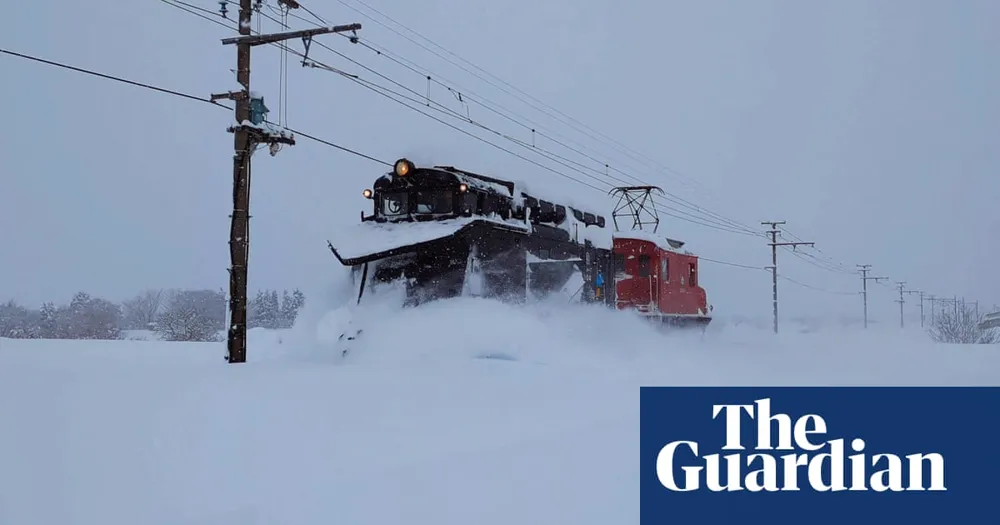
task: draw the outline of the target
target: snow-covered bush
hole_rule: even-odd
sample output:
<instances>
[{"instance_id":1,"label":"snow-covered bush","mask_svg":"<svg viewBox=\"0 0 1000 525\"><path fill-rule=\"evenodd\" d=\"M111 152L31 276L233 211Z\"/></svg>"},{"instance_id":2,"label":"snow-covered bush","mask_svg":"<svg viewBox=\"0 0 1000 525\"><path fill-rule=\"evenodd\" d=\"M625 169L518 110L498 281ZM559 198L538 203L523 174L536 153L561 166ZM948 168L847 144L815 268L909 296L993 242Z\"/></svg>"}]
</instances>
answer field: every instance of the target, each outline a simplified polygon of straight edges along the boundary
<instances>
[{"instance_id":1,"label":"snow-covered bush","mask_svg":"<svg viewBox=\"0 0 1000 525\"><path fill-rule=\"evenodd\" d=\"M1000 332L997 328L989 329L980 328L984 315L978 315L973 308L967 305L958 304L955 308L945 308L937 312L931 327L928 331L934 341L944 343L971 344L992 344L1000 342Z\"/></svg>"}]
</instances>

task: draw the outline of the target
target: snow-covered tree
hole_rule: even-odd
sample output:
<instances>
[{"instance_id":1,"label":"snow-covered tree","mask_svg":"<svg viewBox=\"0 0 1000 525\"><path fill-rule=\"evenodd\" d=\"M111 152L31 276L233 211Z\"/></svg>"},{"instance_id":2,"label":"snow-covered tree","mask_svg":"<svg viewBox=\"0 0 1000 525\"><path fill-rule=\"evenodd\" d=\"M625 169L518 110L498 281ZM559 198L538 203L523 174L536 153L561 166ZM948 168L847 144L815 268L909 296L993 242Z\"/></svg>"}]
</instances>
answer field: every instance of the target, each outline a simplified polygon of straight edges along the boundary
<instances>
[{"instance_id":1,"label":"snow-covered tree","mask_svg":"<svg viewBox=\"0 0 1000 525\"><path fill-rule=\"evenodd\" d=\"M270 329L280 329L289 328L293 325L299 310L303 307L305 300L304 294L298 288L290 293L284 289L279 297L278 290L258 290L254 298L248 302L248 327L253 328L258 327Z\"/></svg>"},{"instance_id":2,"label":"snow-covered tree","mask_svg":"<svg viewBox=\"0 0 1000 525\"><path fill-rule=\"evenodd\" d=\"M978 315L971 306L959 304L954 308L945 308L937 312L932 325L928 332L933 340L944 343L973 344L991 344L1000 342L1000 329L982 329L978 326L983 321L984 315Z\"/></svg>"},{"instance_id":3,"label":"snow-covered tree","mask_svg":"<svg viewBox=\"0 0 1000 525\"><path fill-rule=\"evenodd\" d=\"M78 292L73 297L68 307L56 309L56 323L58 336L74 339L121 339L122 316L120 306L108 300L93 297L85 292Z\"/></svg>"},{"instance_id":4,"label":"snow-covered tree","mask_svg":"<svg viewBox=\"0 0 1000 525\"><path fill-rule=\"evenodd\" d=\"M281 328L292 328L299 312L304 307L305 301L304 294L296 288L290 295L287 290L283 291L283 295L280 309L281 313Z\"/></svg>"},{"instance_id":5,"label":"snow-covered tree","mask_svg":"<svg viewBox=\"0 0 1000 525\"><path fill-rule=\"evenodd\" d=\"M224 292L208 290L185 290L173 293L167 305L157 317L154 329L163 339L171 341L220 341L219 332L225 328L226 305Z\"/></svg>"},{"instance_id":6,"label":"snow-covered tree","mask_svg":"<svg viewBox=\"0 0 1000 525\"><path fill-rule=\"evenodd\" d=\"M45 302L39 310L39 337L49 339L54 339L63 337L59 331L59 319L60 313L58 307L52 302Z\"/></svg>"},{"instance_id":7,"label":"snow-covered tree","mask_svg":"<svg viewBox=\"0 0 1000 525\"><path fill-rule=\"evenodd\" d=\"M248 299L247 310L248 308L248 328L263 327L262 320L265 316L263 311L266 307L267 299L267 292L259 289L253 299Z\"/></svg>"},{"instance_id":8,"label":"snow-covered tree","mask_svg":"<svg viewBox=\"0 0 1000 525\"><path fill-rule=\"evenodd\" d=\"M126 328L136 330L150 329L154 323L163 303L165 292L161 289L150 289L140 293L134 297L123 302L123 306L124 323Z\"/></svg>"},{"instance_id":9,"label":"snow-covered tree","mask_svg":"<svg viewBox=\"0 0 1000 525\"><path fill-rule=\"evenodd\" d=\"M39 316L37 311L33 311L13 301L9 301L0 305L0 337L13 338L35 338L39 337Z\"/></svg>"}]
</instances>

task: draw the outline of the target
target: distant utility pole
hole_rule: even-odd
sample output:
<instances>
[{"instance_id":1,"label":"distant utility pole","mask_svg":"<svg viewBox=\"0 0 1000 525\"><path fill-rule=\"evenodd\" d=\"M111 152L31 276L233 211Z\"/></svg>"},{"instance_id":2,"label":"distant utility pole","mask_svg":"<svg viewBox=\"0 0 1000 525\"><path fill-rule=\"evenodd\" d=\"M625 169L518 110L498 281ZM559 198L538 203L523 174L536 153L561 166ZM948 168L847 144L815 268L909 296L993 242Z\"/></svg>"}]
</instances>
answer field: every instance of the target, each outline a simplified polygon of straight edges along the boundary
<instances>
[{"instance_id":1,"label":"distant utility pole","mask_svg":"<svg viewBox=\"0 0 1000 525\"><path fill-rule=\"evenodd\" d=\"M954 314L957 318L958 314L958 306L959 302L956 296L953 298L937 298L936 301L942 303L942 314L944 314L944 305L952 304L954 308Z\"/></svg>"},{"instance_id":2,"label":"distant utility pole","mask_svg":"<svg viewBox=\"0 0 1000 525\"><path fill-rule=\"evenodd\" d=\"M963 296L960 301L961 301L961 314L964 320L967 315L967 305L966 301ZM973 314L977 320L979 316L979 300L975 301L970 301L969 304L974 304L974 310Z\"/></svg>"},{"instance_id":3,"label":"distant utility pole","mask_svg":"<svg viewBox=\"0 0 1000 525\"><path fill-rule=\"evenodd\" d=\"M899 299L895 302L898 302L900 306L900 327L903 328L904 326L904 311L903 307L904 303L904 288L905 282L897 282L897 285L899 293Z\"/></svg>"},{"instance_id":4,"label":"distant utility pole","mask_svg":"<svg viewBox=\"0 0 1000 525\"><path fill-rule=\"evenodd\" d=\"M771 241L769 244L772 249L772 265L766 268L770 269L772 273L773 307L773 330L776 335L778 332L778 299L777 276L777 246L791 246L794 248L801 245L815 246L813 242L777 242L777 236L780 232L776 226L785 224L785 221L761 221L761 225L770 225L771 229L766 232L771 234Z\"/></svg>"},{"instance_id":5,"label":"distant utility pole","mask_svg":"<svg viewBox=\"0 0 1000 525\"><path fill-rule=\"evenodd\" d=\"M908 290L904 293L911 294L919 294L920 300L920 311L921 327L925 326L924 325L924 312L923 308L924 292L916 290Z\"/></svg>"},{"instance_id":6,"label":"distant utility pole","mask_svg":"<svg viewBox=\"0 0 1000 525\"><path fill-rule=\"evenodd\" d=\"M862 276L863 288L862 292L864 305L864 328L868 329L868 319L867 296L867 282L870 280L877 282L881 280L887 280L887 277L881 277L869 276L867 275L870 270L871 264L866 264L864 265L857 265Z\"/></svg>"},{"instance_id":7,"label":"distant utility pole","mask_svg":"<svg viewBox=\"0 0 1000 525\"><path fill-rule=\"evenodd\" d=\"M926 299L930 302L931 318L931 324L934 325L935 323L935 304L938 299L933 295L928 295L928 299Z\"/></svg>"},{"instance_id":8,"label":"distant utility pole","mask_svg":"<svg viewBox=\"0 0 1000 525\"><path fill-rule=\"evenodd\" d=\"M298 38L302 39L307 57L312 37L321 34L361 30L360 23L270 34L252 35L251 24L254 0L240 0L238 31L241 36L223 39L223 45L235 44L237 48L236 78L244 90L211 95L211 100L230 99L235 101L235 124L226 130L234 134L233 205L229 243L231 260L229 301L230 311L226 360L230 363L244 363L246 359L246 338L249 225L250 167L252 155L259 145L267 143L273 156L281 144L294 145L295 141L291 134L266 122L264 116L267 112L262 98L253 94L250 87L251 47ZM296 0L277 0L287 10L301 7ZM225 2L221 14L225 16Z\"/></svg>"}]
</instances>

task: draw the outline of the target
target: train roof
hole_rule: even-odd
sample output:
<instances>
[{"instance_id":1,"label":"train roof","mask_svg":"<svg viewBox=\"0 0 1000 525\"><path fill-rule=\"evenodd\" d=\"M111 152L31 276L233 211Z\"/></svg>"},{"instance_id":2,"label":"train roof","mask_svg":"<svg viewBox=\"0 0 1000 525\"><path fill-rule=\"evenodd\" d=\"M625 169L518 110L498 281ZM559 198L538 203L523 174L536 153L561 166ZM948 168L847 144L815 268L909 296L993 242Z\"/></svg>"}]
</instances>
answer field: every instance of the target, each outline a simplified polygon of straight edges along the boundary
<instances>
[{"instance_id":1,"label":"train roof","mask_svg":"<svg viewBox=\"0 0 1000 525\"><path fill-rule=\"evenodd\" d=\"M510 196L514 196L516 189L515 183L463 170L458 169L452 166L441 166L437 165L428 169L446 172L452 174L459 180L467 184L472 187L503 194Z\"/></svg>"},{"instance_id":2,"label":"train roof","mask_svg":"<svg viewBox=\"0 0 1000 525\"><path fill-rule=\"evenodd\" d=\"M679 240L673 239L657 234L645 231L634 230L626 232L614 232L614 238L640 240L654 243L657 247L667 251L682 253L689 255L695 255L687 251L682 252L682 248L686 243Z\"/></svg>"},{"instance_id":3,"label":"train roof","mask_svg":"<svg viewBox=\"0 0 1000 525\"><path fill-rule=\"evenodd\" d=\"M539 196L525 188L520 188L518 183L489 176L445 165L435 165L431 167L414 167L415 173L420 173L423 177L437 178L441 181L466 184L468 187L513 198L527 198L555 205L561 205L583 213L588 213L598 217L603 217L603 214L596 213L579 207L567 204L558 199L546 198ZM382 180L391 181L393 176L393 171L383 176Z\"/></svg>"}]
</instances>

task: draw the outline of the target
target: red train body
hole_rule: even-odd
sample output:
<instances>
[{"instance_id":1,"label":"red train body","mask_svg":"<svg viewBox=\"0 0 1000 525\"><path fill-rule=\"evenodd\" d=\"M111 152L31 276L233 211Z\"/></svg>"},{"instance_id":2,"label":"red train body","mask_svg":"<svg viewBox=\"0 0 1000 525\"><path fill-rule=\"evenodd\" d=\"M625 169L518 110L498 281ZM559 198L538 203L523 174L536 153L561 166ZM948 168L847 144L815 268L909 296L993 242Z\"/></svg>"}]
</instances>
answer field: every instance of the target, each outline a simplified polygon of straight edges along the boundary
<instances>
[{"instance_id":1,"label":"red train body","mask_svg":"<svg viewBox=\"0 0 1000 525\"><path fill-rule=\"evenodd\" d=\"M632 310L651 319L672 325L707 324L711 318L706 292L699 284L698 257L692 254L678 251L682 243L655 236L634 232L630 233L616 233L613 243L614 262L615 306L621 310Z\"/></svg>"}]
</instances>

